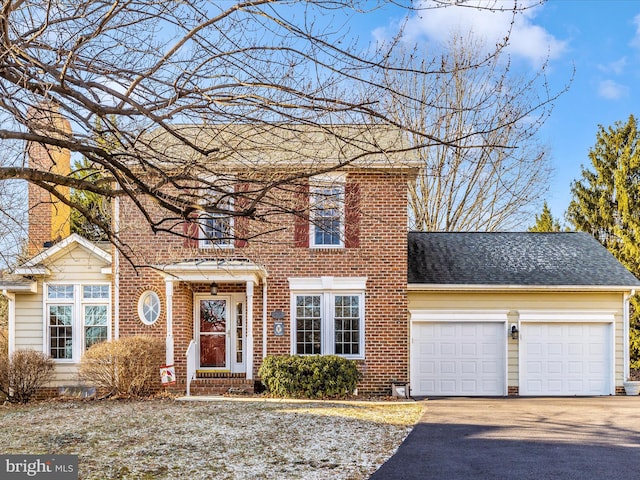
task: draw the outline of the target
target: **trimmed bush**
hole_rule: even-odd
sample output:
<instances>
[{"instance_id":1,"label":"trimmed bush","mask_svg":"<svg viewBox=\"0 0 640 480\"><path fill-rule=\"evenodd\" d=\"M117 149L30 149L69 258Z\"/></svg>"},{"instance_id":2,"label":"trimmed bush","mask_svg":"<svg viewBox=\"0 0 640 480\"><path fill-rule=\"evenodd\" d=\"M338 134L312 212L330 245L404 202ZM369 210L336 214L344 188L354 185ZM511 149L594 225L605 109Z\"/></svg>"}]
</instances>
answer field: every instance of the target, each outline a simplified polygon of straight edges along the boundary
<instances>
[{"instance_id":1,"label":"trimmed bush","mask_svg":"<svg viewBox=\"0 0 640 480\"><path fill-rule=\"evenodd\" d=\"M343 398L353 393L360 378L360 374L355 361L332 355L316 355L312 356L266 356L258 372L269 393L278 397L317 398Z\"/></svg>"},{"instance_id":2,"label":"trimmed bush","mask_svg":"<svg viewBox=\"0 0 640 480\"><path fill-rule=\"evenodd\" d=\"M138 397L148 396L158 391L161 387L159 369L165 362L165 345L163 341L155 338L140 336L122 338L116 341L102 342L89 348L82 358L79 373L81 379L98 388L106 390L109 396Z\"/></svg>"},{"instance_id":3,"label":"trimmed bush","mask_svg":"<svg viewBox=\"0 0 640 480\"><path fill-rule=\"evenodd\" d=\"M32 350L17 350L10 357L5 350L0 355L0 390L6 399L13 403L27 403L32 397L50 378L54 368L54 362L43 353Z\"/></svg>"}]
</instances>

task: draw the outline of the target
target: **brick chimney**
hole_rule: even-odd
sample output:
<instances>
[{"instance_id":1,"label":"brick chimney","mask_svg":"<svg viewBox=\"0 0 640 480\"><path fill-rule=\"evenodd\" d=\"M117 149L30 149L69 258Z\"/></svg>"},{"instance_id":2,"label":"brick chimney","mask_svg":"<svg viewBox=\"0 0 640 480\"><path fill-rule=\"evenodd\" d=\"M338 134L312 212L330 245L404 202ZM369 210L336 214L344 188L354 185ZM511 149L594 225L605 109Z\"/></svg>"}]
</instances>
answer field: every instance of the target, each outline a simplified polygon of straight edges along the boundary
<instances>
[{"instance_id":1,"label":"brick chimney","mask_svg":"<svg viewBox=\"0 0 640 480\"><path fill-rule=\"evenodd\" d=\"M28 221L29 227L28 252L29 256L35 255L48 246L70 235L71 208L43 189L30 183L28 183ZM28 160L28 166L43 171L63 175L70 175L70 153L68 149L34 142L29 142L27 146ZM55 138L60 138L71 133L70 122L61 115L57 107L50 104L42 104L37 108L30 108L28 112L29 127L32 132ZM70 190L66 187L58 187L58 191L68 196Z\"/></svg>"}]
</instances>

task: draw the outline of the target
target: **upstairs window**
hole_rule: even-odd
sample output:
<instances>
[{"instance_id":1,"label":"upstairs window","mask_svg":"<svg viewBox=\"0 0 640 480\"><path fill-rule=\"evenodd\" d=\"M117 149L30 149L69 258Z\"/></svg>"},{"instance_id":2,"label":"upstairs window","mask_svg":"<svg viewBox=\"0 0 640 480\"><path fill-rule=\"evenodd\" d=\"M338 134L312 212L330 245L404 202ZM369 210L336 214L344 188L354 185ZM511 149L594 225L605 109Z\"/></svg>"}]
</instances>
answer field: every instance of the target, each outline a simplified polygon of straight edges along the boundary
<instances>
[{"instance_id":1,"label":"upstairs window","mask_svg":"<svg viewBox=\"0 0 640 480\"><path fill-rule=\"evenodd\" d=\"M234 243L233 216L228 214L220 213L221 214L204 213L199 216L200 232L200 248L208 248L219 247L228 248L233 247ZM219 208L233 210L233 201L229 198L217 202L216 204Z\"/></svg>"},{"instance_id":2,"label":"upstairs window","mask_svg":"<svg viewBox=\"0 0 640 480\"><path fill-rule=\"evenodd\" d=\"M299 215L294 218L294 245L299 248L320 248L324 249L339 248L360 248L361 194L360 184L351 175L335 174L312 178L309 183L299 186L297 194L297 207L300 211L308 212L308 215Z\"/></svg>"},{"instance_id":3,"label":"upstairs window","mask_svg":"<svg viewBox=\"0 0 640 480\"><path fill-rule=\"evenodd\" d=\"M242 183L237 183L232 186L234 194L228 194L216 201L216 195L210 195L207 202L218 206L223 212L219 213L204 212L193 216L183 223L184 246L190 248L210 249L218 247L227 248L241 248L247 245L248 218L244 216L235 216L232 212L237 208L241 211L248 201L244 194L249 186ZM224 213L226 209L230 214Z\"/></svg>"},{"instance_id":4,"label":"upstairs window","mask_svg":"<svg viewBox=\"0 0 640 480\"><path fill-rule=\"evenodd\" d=\"M200 226L201 230L200 243L201 248L223 247L227 248L233 246L233 223L232 216L206 214L200 215Z\"/></svg>"},{"instance_id":5,"label":"upstairs window","mask_svg":"<svg viewBox=\"0 0 640 480\"><path fill-rule=\"evenodd\" d=\"M310 209L311 207L310 245L314 247L340 247L344 246L343 240L344 236L344 184L312 188Z\"/></svg>"}]
</instances>

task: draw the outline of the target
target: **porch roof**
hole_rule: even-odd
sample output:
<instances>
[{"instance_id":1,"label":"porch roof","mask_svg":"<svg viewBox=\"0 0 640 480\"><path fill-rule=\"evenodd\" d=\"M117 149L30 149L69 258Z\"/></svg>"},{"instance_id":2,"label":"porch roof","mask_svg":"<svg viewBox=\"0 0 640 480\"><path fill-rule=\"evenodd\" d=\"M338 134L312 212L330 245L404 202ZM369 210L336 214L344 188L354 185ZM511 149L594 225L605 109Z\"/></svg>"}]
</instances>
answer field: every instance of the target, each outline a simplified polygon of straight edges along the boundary
<instances>
[{"instance_id":1,"label":"porch roof","mask_svg":"<svg viewBox=\"0 0 640 480\"><path fill-rule=\"evenodd\" d=\"M265 268L249 260L220 260L202 259L200 260L190 260L162 265L157 265L154 267L164 274L166 281L182 281L194 283L206 283L210 282L231 283L241 283L252 282L257 285L268 276Z\"/></svg>"}]
</instances>

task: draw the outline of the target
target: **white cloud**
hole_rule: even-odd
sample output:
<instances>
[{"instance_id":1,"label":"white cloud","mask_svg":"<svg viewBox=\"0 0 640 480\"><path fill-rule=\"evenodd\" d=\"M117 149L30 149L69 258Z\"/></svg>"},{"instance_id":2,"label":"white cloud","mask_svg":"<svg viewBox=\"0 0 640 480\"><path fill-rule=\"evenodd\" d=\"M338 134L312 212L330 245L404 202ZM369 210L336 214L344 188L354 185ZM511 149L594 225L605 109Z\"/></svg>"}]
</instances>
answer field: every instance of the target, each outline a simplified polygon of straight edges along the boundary
<instances>
[{"instance_id":1,"label":"white cloud","mask_svg":"<svg viewBox=\"0 0 640 480\"><path fill-rule=\"evenodd\" d=\"M620 75L624 73L626 66L627 68L628 62L627 57L623 57L606 65L602 64L597 65L597 68L601 71L607 73L611 73L616 75Z\"/></svg>"},{"instance_id":2,"label":"white cloud","mask_svg":"<svg viewBox=\"0 0 640 480\"><path fill-rule=\"evenodd\" d=\"M431 41L439 41L444 42L451 36L452 32L461 33L472 31L474 35L484 40L487 49L491 49L496 43L501 42L509 34L509 43L507 50L510 54L524 58L537 67L541 66L548 58L552 60L560 57L567 48L567 42L559 40L541 26L534 23L536 12L543 7L535 6L520 12L513 16L513 1L503 0L474 0L465 3L465 7L454 5L443 8L434 8L422 10L408 22L406 33L413 38L426 37ZM433 7L432 0L424 0L422 7Z\"/></svg>"},{"instance_id":3,"label":"white cloud","mask_svg":"<svg viewBox=\"0 0 640 480\"><path fill-rule=\"evenodd\" d=\"M617 100L624 97L628 96L629 92L629 88L612 80L604 80L599 83L598 88L598 95L606 99L613 100Z\"/></svg>"},{"instance_id":4,"label":"white cloud","mask_svg":"<svg viewBox=\"0 0 640 480\"><path fill-rule=\"evenodd\" d=\"M631 40L630 45L635 48L640 48L640 14L639 14L634 17L633 22L634 23L636 27L636 31L633 39Z\"/></svg>"}]
</instances>

